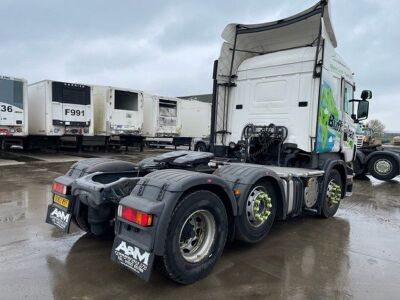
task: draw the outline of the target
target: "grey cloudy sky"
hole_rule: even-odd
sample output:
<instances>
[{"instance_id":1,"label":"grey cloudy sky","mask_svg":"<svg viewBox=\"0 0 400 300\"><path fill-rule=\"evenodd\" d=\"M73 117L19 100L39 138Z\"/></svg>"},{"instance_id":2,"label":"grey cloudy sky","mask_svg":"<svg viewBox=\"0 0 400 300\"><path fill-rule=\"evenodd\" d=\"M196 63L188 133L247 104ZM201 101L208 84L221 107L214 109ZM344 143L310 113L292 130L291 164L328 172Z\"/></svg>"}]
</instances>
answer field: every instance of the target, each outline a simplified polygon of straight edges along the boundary
<instances>
[{"instance_id":1,"label":"grey cloudy sky","mask_svg":"<svg viewBox=\"0 0 400 300\"><path fill-rule=\"evenodd\" d=\"M187 0L107 1L101 0L69 1L42 0L34 1L0 0L0 17L2 24L0 31L0 74L26 78L30 82L48 79L100 84L134 88L168 96L210 93L212 88L212 62L218 57L221 41L220 34L226 24L234 22L243 23L254 23L270 21L289 16L313 5L317 0L261 0L243 1L229 0L221 1L213 0L193 1ZM370 118L379 118L385 123L387 130L400 130L400 99L399 80L400 60L397 54L400 48L400 11L397 0L331 0L332 16L338 42L338 51L356 73L357 96L362 89L372 89L374 94L370 110Z\"/></svg>"}]
</instances>

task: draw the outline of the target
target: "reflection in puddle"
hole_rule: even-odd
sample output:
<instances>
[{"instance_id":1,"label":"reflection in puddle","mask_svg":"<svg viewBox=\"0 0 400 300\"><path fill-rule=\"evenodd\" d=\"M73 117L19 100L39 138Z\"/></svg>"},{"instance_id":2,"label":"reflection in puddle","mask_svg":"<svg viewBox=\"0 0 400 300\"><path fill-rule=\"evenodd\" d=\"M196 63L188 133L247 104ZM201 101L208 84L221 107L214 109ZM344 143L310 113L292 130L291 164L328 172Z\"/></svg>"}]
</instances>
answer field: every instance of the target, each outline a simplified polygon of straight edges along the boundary
<instances>
[{"instance_id":1,"label":"reflection in puddle","mask_svg":"<svg viewBox=\"0 0 400 300\"><path fill-rule=\"evenodd\" d=\"M25 199L23 199L2 203L0 203L0 223L11 222L13 222L21 220L25 218L28 206L28 200L26 192L25 195Z\"/></svg>"}]
</instances>

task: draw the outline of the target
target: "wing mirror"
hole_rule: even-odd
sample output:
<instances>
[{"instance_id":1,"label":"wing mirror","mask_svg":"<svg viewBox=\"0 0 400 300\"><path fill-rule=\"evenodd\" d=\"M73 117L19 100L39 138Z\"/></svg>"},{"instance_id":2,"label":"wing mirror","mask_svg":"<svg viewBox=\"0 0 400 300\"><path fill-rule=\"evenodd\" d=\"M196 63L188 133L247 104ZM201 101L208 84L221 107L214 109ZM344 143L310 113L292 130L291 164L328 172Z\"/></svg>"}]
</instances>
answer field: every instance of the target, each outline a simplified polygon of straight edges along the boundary
<instances>
[{"instance_id":1,"label":"wing mirror","mask_svg":"<svg viewBox=\"0 0 400 300\"><path fill-rule=\"evenodd\" d=\"M358 103L357 116L357 120L359 121L364 120L368 118L369 108L369 102L365 100L363 100Z\"/></svg>"},{"instance_id":2,"label":"wing mirror","mask_svg":"<svg viewBox=\"0 0 400 300\"><path fill-rule=\"evenodd\" d=\"M363 90L361 94L361 98L362 100L355 99L348 101L351 102L358 102L357 115L353 114L351 116L355 123L357 123L362 120L364 120L368 118L369 110L369 103L367 100L372 98L372 92L369 90Z\"/></svg>"}]
</instances>

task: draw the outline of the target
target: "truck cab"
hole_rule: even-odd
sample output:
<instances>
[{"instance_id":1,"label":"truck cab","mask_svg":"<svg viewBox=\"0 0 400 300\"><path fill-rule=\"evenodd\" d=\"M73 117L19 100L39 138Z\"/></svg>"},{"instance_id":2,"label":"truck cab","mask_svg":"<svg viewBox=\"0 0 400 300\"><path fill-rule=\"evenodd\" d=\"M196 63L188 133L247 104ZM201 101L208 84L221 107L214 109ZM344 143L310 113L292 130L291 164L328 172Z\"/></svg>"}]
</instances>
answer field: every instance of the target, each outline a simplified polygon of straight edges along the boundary
<instances>
[{"instance_id":1,"label":"truck cab","mask_svg":"<svg viewBox=\"0 0 400 300\"><path fill-rule=\"evenodd\" d=\"M355 109L359 106L354 102L355 84L352 71L336 51L337 43L330 17L329 5L323 5L318 8L290 17L290 23L281 21L261 24L229 24L223 32L224 43L214 70L214 88L216 92L214 100L215 113L212 122L212 145L217 153L239 157L243 160L268 160L268 152L278 152L287 149L280 157L280 161L275 161L276 165L300 166L316 168L325 157L335 155L347 163L354 161L356 142L355 135L357 118ZM263 130L279 136L279 150L273 150L274 142L267 146Z\"/></svg>"}]
</instances>

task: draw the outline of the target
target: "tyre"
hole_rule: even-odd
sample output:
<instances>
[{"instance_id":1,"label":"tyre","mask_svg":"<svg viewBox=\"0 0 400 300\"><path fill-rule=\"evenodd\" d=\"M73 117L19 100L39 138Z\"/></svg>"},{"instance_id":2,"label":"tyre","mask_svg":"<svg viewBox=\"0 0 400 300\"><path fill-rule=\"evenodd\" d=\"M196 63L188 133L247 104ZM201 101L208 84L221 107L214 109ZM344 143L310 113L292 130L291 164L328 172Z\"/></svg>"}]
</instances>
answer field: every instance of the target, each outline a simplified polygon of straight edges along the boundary
<instances>
[{"instance_id":1,"label":"tyre","mask_svg":"<svg viewBox=\"0 0 400 300\"><path fill-rule=\"evenodd\" d=\"M327 184L324 188L323 193L321 216L325 218L331 217L335 215L339 207L340 201L342 197L343 185L342 179L340 173L335 169L330 171L328 179Z\"/></svg>"},{"instance_id":2,"label":"tyre","mask_svg":"<svg viewBox=\"0 0 400 300\"><path fill-rule=\"evenodd\" d=\"M202 142L198 142L195 146L195 149L193 150L200 152L207 152L207 148L206 144Z\"/></svg>"},{"instance_id":3,"label":"tyre","mask_svg":"<svg viewBox=\"0 0 400 300\"><path fill-rule=\"evenodd\" d=\"M239 240L250 243L256 243L263 239L269 232L274 222L277 210L277 195L271 183L265 180L261 180L251 187L249 194L243 204L242 213L236 221L236 238Z\"/></svg>"},{"instance_id":4,"label":"tyre","mask_svg":"<svg viewBox=\"0 0 400 300\"><path fill-rule=\"evenodd\" d=\"M201 190L187 195L177 206L173 212L166 236L164 254L160 259L161 269L166 276L174 281L183 284L190 284L206 276L212 269L222 253L227 239L228 231L228 219L225 207L220 198L215 194L209 191Z\"/></svg>"},{"instance_id":5,"label":"tyre","mask_svg":"<svg viewBox=\"0 0 400 300\"><path fill-rule=\"evenodd\" d=\"M92 215L97 214L96 210L87 206L87 205L81 203L80 208L78 214L74 218L75 223L79 228L87 233L91 236L96 237L106 237L112 235L114 231L113 221L112 223L113 216L110 215L109 220L102 222L90 223L89 220L94 217Z\"/></svg>"},{"instance_id":6,"label":"tyre","mask_svg":"<svg viewBox=\"0 0 400 300\"><path fill-rule=\"evenodd\" d=\"M388 181L399 175L399 167L397 162L394 157L383 155L372 157L368 164L368 170L371 175L376 178L380 180Z\"/></svg>"}]
</instances>

